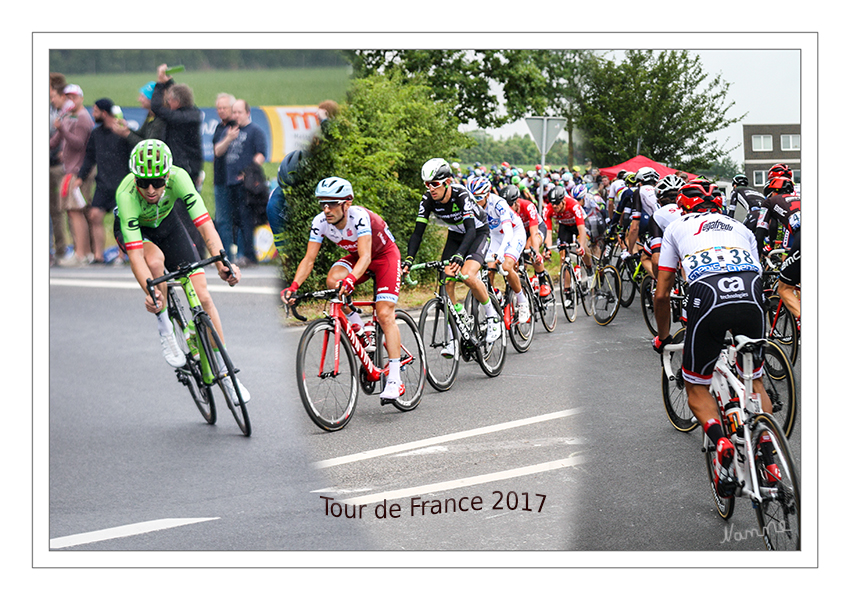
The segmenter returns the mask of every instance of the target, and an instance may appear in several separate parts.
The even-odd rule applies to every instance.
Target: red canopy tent
[[[620,170],[625,170],[629,172],[637,172],[639,168],[647,166],[654,168],[662,178],[668,174],[675,173],[678,169],[672,169],[641,155],[638,155],[620,164],[605,168],[600,168],[599,171],[602,175],[608,176],[612,182]],[[687,172],[688,180],[692,180],[698,176]]]

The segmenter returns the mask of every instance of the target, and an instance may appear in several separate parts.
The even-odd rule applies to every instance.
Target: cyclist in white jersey
[[[673,173],[664,177],[655,187],[656,195],[660,206],[653,214],[649,223],[641,260],[645,270],[657,279],[658,265],[658,257],[660,250],[664,231],[669,224],[682,216],[682,210],[676,202],[679,191],[686,182]]]
[[[521,217],[513,211],[505,200],[491,191],[491,184],[485,176],[469,180],[467,187],[479,205],[485,209],[490,233],[490,241],[485,255],[492,278],[499,265],[504,269],[507,282],[517,297],[517,308],[519,321],[526,324],[530,319],[529,301],[522,290],[520,280],[515,268],[526,242],[526,232]]]
[[[734,446],[723,434],[715,400],[709,391],[714,366],[728,331],[755,339],[763,337],[764,320],[761,269],[754,235],[740,222],[723,214],[723,199],[713,184],[701,180],[682,186],[676,201],[683,211],[683,216],[668,225],[664,233],[658,265],[658,281],[655,294],[654,309],[658,325],[658,335],[653,341],[653,348],[660,353],[670,341],[670,292],[675,280],[675,273],[681,264],[689,285],[687,304],[688,323],[683,354],[682,370],[690,408],[717,450],[718,461],[715,466],[715,484],[721,496],[727,496],[734,491],[717,482],[727,481],[726,475],[734,457]],[[760,394],[764,411],[772,413],[772,406],[761,380],[763,355],[754,356],[753,390]]]

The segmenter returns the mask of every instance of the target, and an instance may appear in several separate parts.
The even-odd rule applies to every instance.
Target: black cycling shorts
[[[560,222],[558,229],[557,240],[557,244],[570,244],[577,240],[578,234],[579,234],[577,225],[568,225]]]
[[[755,339],[762,338],[764,334],[763,286],[761,276],[754,272],[711,275],[698,280],[690,285],[687,302],[688,323],[686,332],[682,366],[685,379],[693,384],[710,385],[714,367],[724,343],[727,331],[731,331],[733,335],[743,335]],[[754,357],[754,377],[760,377],[763,358],[760,353]]]
[[[794,234],[794,238],[791,246],[789,255],[782,264],[779,271],[779,280],[788,285],[795,286],[800,285],[801,279],[801,257],[800,253],[801,239],[801,231],[799,230]]]
[[[489,228],[485,227],[479,227],[476,232],[474,241],[464,260],[473,260],[483,265],[485,262],[485,253],[487,248],[489,237]],[[457,252],[464,239],[464,234],[451,230],[448,232],[446,244],[444,248],[441,260],[445,261],[451,259]]]
[[[178,202],[157,228],[139,227],[143,240],[154,244],[163,252],[165,259],[165,267],[170,272],[176,271],[180,266],[196,262],[202,259],[177,211],[181,208],[186,211],[185,206]],[[120,226],[120,219],[116,210],[113,232],[116,240],[122,251],[126,252]]]

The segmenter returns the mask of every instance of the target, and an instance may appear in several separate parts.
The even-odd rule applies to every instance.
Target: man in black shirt
[[[734,218],[736,209],[738,202],[742,202],[749,212],[747,217],[753,213],[757,213],[763,202],[765,197],[762,193],[748,186],[748,178],[742,174],[738,174],[732,179],[733,189],[729,196],[726,214]]]

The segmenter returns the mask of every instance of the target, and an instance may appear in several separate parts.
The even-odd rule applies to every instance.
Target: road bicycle
[[[657,321],[654,312],[654,298],[657,280],[647,273],[640,285],[639,294],[641,301],[641,308],[645,324],[654,338],[658,333]],[[688,286],[681,272],[677,270],[673,287],[670,294],[671,312],[671,329],[676,322],[685,323],[685,309],[688,290]]]
[[[466,362],[476,360],[485,374],[491,377],[499,376],[504,366],[506,357],[506,331],[502,319],[496,320],[500,329],[499,337],[491,345],[486,342],[488,321],[484,307],[469,292],[469,311],[459,310],[451,300],[446,289],[446,281],[463,281],[467,276],[447,277],[444,270],[450,261],[430,261],[410,266],[410,273],[421,270],[436,270],[438,274],[437,289],[421,310],[418,326],[424,344],[427,366],[427,379],[431,386],[438,391],[445,391],[451,388],[457,377],[460,358]],[[499,306],[498,300],[491,293],[490,300],[494,306]],[[408,275],[405,281],[410,285],[418,284]]]
[[[568,322],[575,322],[579,297],[586,315],[593,316],[598,325],[607,325],[615,318],[620,306],[620,297],[621,281],[617,270],[612,266],[591,258],[594,265],[593,277],[588,277],[586,282],[582,282],[581,269],[578,261],[573,262],[573,256],[578,257],[578,243],[556,245],[549,248],[555,250],[565,250],[565,255],[560,268],[559,284],[561,303]]]
[[[522,255],[518,264],[518,269],[524,291],[528,287],[533,291],[529,297],[531,311],[534,317],[539,320],[547,332],[553,332],[557,322],[557,301],[555,297],[555,287],[549,274],[545,269],[539,274],[535,273],[534,277],[529,277],[525,267],[532,264],[531,254],[529,250],[525,250]],[[549,293],[545,296],[541,295],[541,290],[548,286]]]
[[[786,437],[791,437],[796,421],[798,407],[795,377],[791,366],[783,351],[771,339],[763,347],[764,364],[762,382],[773,407],[773,415],[781,427]],[[682,353],[669,350],[678,348],[683,344],[686,330],[682,328],[673,335],[671,344],[665,347],[665,355],[662,372],[662,398],[668,419],[675,429],[684,432],[689,432],[696,428],[697,423],[689,407],[682,372]]]
[[[324,316],[311,322],[300,337],[296,359],[296,374],[300,397],[308,415],[317,426],[326,431],[338,431],[347,425],[354,413],[360,389],[369,394],[374,393],[378,383],[384,386],[389,369],[385,337],[379,322],[374,317],[375,299],[368,301],[353,300],[348,296],[340,296],[336,288],[294,295],[295,302],[287,307],[297,320],[308,321],[297,310],[298,304],[308,299],[321,300],[327,303]],[[426,378],[426,361],[422,340],[413,318],[405,310],[395,309],[395,318],[401,337],[400,371],[404,391],[396,400],[381,399],[381,405],[392,404],[399,410],[405,412],[415,409],[420,404]],[[358,312],[370,307],[372,313],[363,330],[371,331],[374,327],[374,339],[372,344],[362,341],[343,311],[343,306]]]
[[[768,549],[800,550],[800,487],[796,464],[783,429],[774,415],[762,412],[761,398],[752,391],[754,355],[762,349],[766,351],[773,344],[769,340],[727,335],[726,343],[715,366],[709,389],[717,402],[723,434],[735,445],[734,469],[727,479],[720,484],[732,493],[728,498],[719,494],[714,482],[716,450],[707,435],[703,434],[703,451],[712,495],[718,514],[727,521],[733,513],[736,497],[750,499],[758,519],[760,535]],[[681,351],[684,343],[668,344],[661,353],[665,380],[671,381],[675,376],[671,363],[672,355]],[[743,382],[736,375],[736,356],[742,358]]]
[[[631,305],[644,278],[647,274],[640,259],[642,251],[638,251],[624,259],[618,256],[615,267],[621,278],[622,285],[620,297],[622,307],[627,307]]]
[[[166,297],[168,316],[172,322],[179,347],[186,357],[186,365],[175,369],[178,381],[187,387],[198,409],[206,421],[211,424],[216,423],[217,415],[212,390],[215,386],[219,387],[232,414],[243,434],[250,437],[252,429],[246,405],[243,400],[241,387],[236,380],[236,375],[239,371],[234,365],[209,316],[203,308],[197,296],[190,276],[207,265],[221,261],[229,271],[231,266],[223,249],[220,254],[194,263],[182,266],[176,271],[154,279],[146,279],[147,292],[155,299],[154,292],[156,286],[167,282],[167,293]],[[188,314],[183,306],[182,297],[187,300],[189,308]]]

